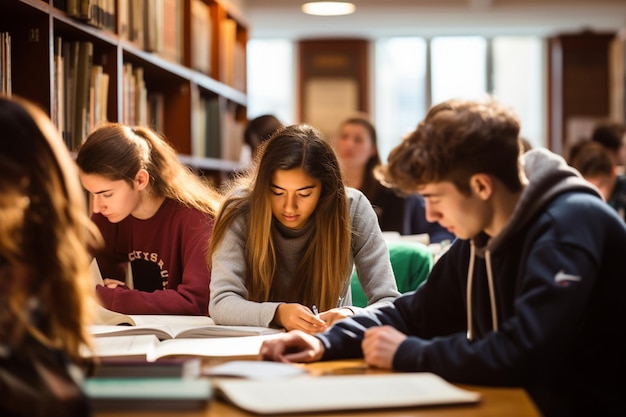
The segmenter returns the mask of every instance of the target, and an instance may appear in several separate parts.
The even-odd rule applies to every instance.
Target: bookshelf
[[[305,39],[298,42],[299,107],[301,120],[306,120],[317,127],[328,137],[332,137],[336,134],[336,130],[343,120],[357,113],[369,113],[370,109],[369,97],[369,74],[368,69],[370,40],[364,39],[351,39],[347,38],[335,39]]]
[[[46,110],[63,134],[69,149],[74,151],[89,132],[102,121],[149,125],[165,135],[176,149],[183,161],[204,174],[222,178],[231,171],[238,169],[243,127],[246,122],[245,50],[247,41],[247,23],[240,11],[227,0],[3,0],[0,27],[3,42],[2,67],[0,90],[30,99]]]
[[[567,157],[571,146],[577,142],[589,137],[596,123],[608,120],[611,116],[610,47],[615,38],[615,33],[580,32],[582,33],[568,33],[556,35],[548,39],[548,51],[549,145],[550,149]]]

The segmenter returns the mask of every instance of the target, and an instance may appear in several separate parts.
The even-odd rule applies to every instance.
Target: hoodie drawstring
[[[466,295],[467,305],[467,339],[472,342],[473,338],[472,309],[472,291],[475,251],[474,241],[470,241],[470,256],[469,267],[467,277],[467,291]],[[492,319],[492,327],[495,333],[498,331],[497,313],[497,309],[495,301],[495,295],[492,270],[491,265],[491,259],[490,252],[488,249],[485,253],[486,268],[489,290]]]
[[[492,327],[494,332],[498,332],[497,309],[495,299],[495,295],[491,262],[491,257],[490,252],[488,249],[485,254],[486,263],[486,267],[489,289],[491,310],[492,318]]]
[[[470,257],[468,273],[467,280],[467,289],[466,293],[467,301],[467,339],[472,342],[473,339],[472,313],[472,301],[471,293],[473,277],[475,250],[474,242],[470,240]]]

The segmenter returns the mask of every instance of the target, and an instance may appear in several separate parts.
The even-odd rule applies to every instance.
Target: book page
[[[101,325],[113,326],[118,325],[139,326],[147,330],[138,329],[134,331],[131,329],[120,329],[110,328],[110,333],[117,333],[150,334],[149,329],[154,326],[162,332],[164,326],[171,328],[178,326],[185,328],[207,326],[215,326],[214,322],[210,317],[204,316],[166,315],[132,315],[111,311],[98,304],[97,318],[95,324],[101,326],[99,330],[99,334],[105,333],[106,328]],[[169,330],[167,332],[171,338],[175,333]]]
[[[222,379],[216,382],[216,386],[221,395],[242,409],[260,414],[277,414],[328,411],[426,406],[449,404],[472,403],[480,401],[480,394],[458,388],[434,374],[422,372],[423,373],[403,373],[360,375],[320,376],[305,376],[272,380],[271,384],[262,380]]]
[[[146,335],[127,335],[93,338],[94,351],[90,352],[85,349],[83,353],[83,357],[103,357],[137,359],[144,359],[151,362],[163,357],[174,356],[219,357],[256,357],[264,340],[268,339],[273,335],[213,338],[189,339],[170,339],[161,341],[153,334]]]
[[[153,357],[155,348],[160,343],[155,335],[138,335],[136,336],[121,336],[98,338],[94,338],[93,343],[94,352],[90,352],[85,349],[82,353],[84,357],[106,357],[130,359],[147,360]]]
[[[252,326],[237,326],[217,325],[199,326],[172,326],[172,330],[175,338],[192,338],[215,337],[234,337],[249,336],[273,334],[285,332],[281,329]]]
[[[308,371],[305,368],[298,364],[275,362],[256,360],[233,360],[217,366],[213,366],[206,370],[203,374],[208,376],[217,377],[234,377],[261,380],[265,380],[305,375]]]
[[[90,269],[93,281],[94,287],[97,285],[104,285],[102,276],[96,258],[93,258],[93,259],[90,265]]]
[[[124,315],[104,309],[111,318],[107,320],[101,320],[97,323],[106,323],[90,326],[90,332],[95,336],[154,334],[161,340],[176,338],[234,337],[282,333],[282,329],[251,326],[232,326],[216,325],[210,317],[204,316],[160,315]],[[132,326],[117,326],[114,324],[127,324],[129,320],[132,321]],[[123,320],[125,316],[128,320]]]
[[[186,355],[206,357],[218,357],[257,356],[263,341],[274,336],[272,335],[262,335],[258,336],[231,337],[215,338],[185,339],[174,339],[161,341],[156,348],[154,354],[150,359],[155,360],[161,357]]]
[[[172,339],[172,330],[169,326],[155,324],[148,327],[142,326],[107,325],[93,325],[89,326],[89,330],[92,336],[94,336],[98,338],[124,336],[149,335],[155,335],[159,340]]]
[[[135,321],[131,316],[127,315],[107,309],[98,303],[97,307],[94,324],[99,325],[106,325],[113,326],[120,325],[135,326]]]

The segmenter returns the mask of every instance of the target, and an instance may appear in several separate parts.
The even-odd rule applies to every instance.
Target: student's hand
[[[327,326],[326,322],[319,317],[314,315],[312,311],[309,308],[297,303],[283,303],[278,306],[275,315],[275,322],[287,330],[300,330],[310,334],[318,333],[325,330]]]
[[[287,333],[264,341],[260,349],[259,355],[261,360],[283,362],[311,362],[321,360],[325,349],[321,341],[313,336],[298,330],[294,330]]]
[[[354,314],[353,311],[347,308],[334,308],[321,313],[320,312],[319,317],[329,326],[335,322],[341,320]]]
[[[386,326],[373,327],[366,330],[364,334],[364,338],[362,342],[362,349],[365,362],[370,366],[383,369],[392,369],[393,362],[393,358],[399,346],[407,337],[407,336],[391,326],[385,325]]]
[[[108,288],[115,288],[119,286],[124,286],[126,285],[124,282],[117,280],[109,278],[104,278],[103,281],[104,286]]]

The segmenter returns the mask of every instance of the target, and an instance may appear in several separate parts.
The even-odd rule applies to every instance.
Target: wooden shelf
[[[570,34],[559,34],[548,39],[549,93],[549,148],[567,157],[570,147],[578,141],[589,137],[595,124],[609,118],[611,113],[610,86],[610,71],[609,50],[611,43],[615,37],[614,33],[583,32]]]
[[[0,32],[10,35],[11,53],[10,65],[12,93],[34,101],[47,111],[67,139],[68,145],[73,151],[100,120],[93,104],[85,109],[84,127],[77,132],[71,131],[80,112],[70,112],[75,103],[94,103],[93,97],[106,97],[103,120],[133,124],[146,124],[158,130],[169,139],[186,163],[205,172],[229,172],[239,168],[237,151],[242,141],[241,132],[246,122],[245,50],[247,39],[247,24],[242,15],[230,2],[218,0],[116,0],[92,2],[110,8],[94,15],[103,18],[91,22],[67,12],[73,0],[3,0]],[[150,20],[159,24],[155,27],[145,22],[132,20],[131,4],[141,7],[161,7],[162,19]],[[98,65],[109,81],[107,89],[88,87],[86,92],[74,74],[82,74],[92,83],[91,72]],[[202,71],[192,59],[192,44],[197,48],[206,48],[207,71]],[[75,69],[65,61],[75,61],[71,51],[77,51],[81,42],[90,44],[82,58],[86,64]],[[196,37],[198,17],[205,19],[210,30],[206,39]],[[208,101],[220,102],[214,109],[219,112],[209,122],[203,106]],[[132,36],[139,33],[155,42],[147,43]],[[64,65],[57,65],[56,51],[63,59]],[[72,98],[76,91],[87,99]],[[145,94],[134,99],[133,92]],[[56,75],[60,67],[64,69],[61,76]],[[216,150],[224,149],[225,153],[216,155]],[[171,45],[179,45],[173,54]],[[103,86],[107,85],[98,81],[94,85]],[[85,0],[77,0],[79,7]],[[205,15],[196,15],[200,9]],[[213,154],[205,153],[211,147]]]

